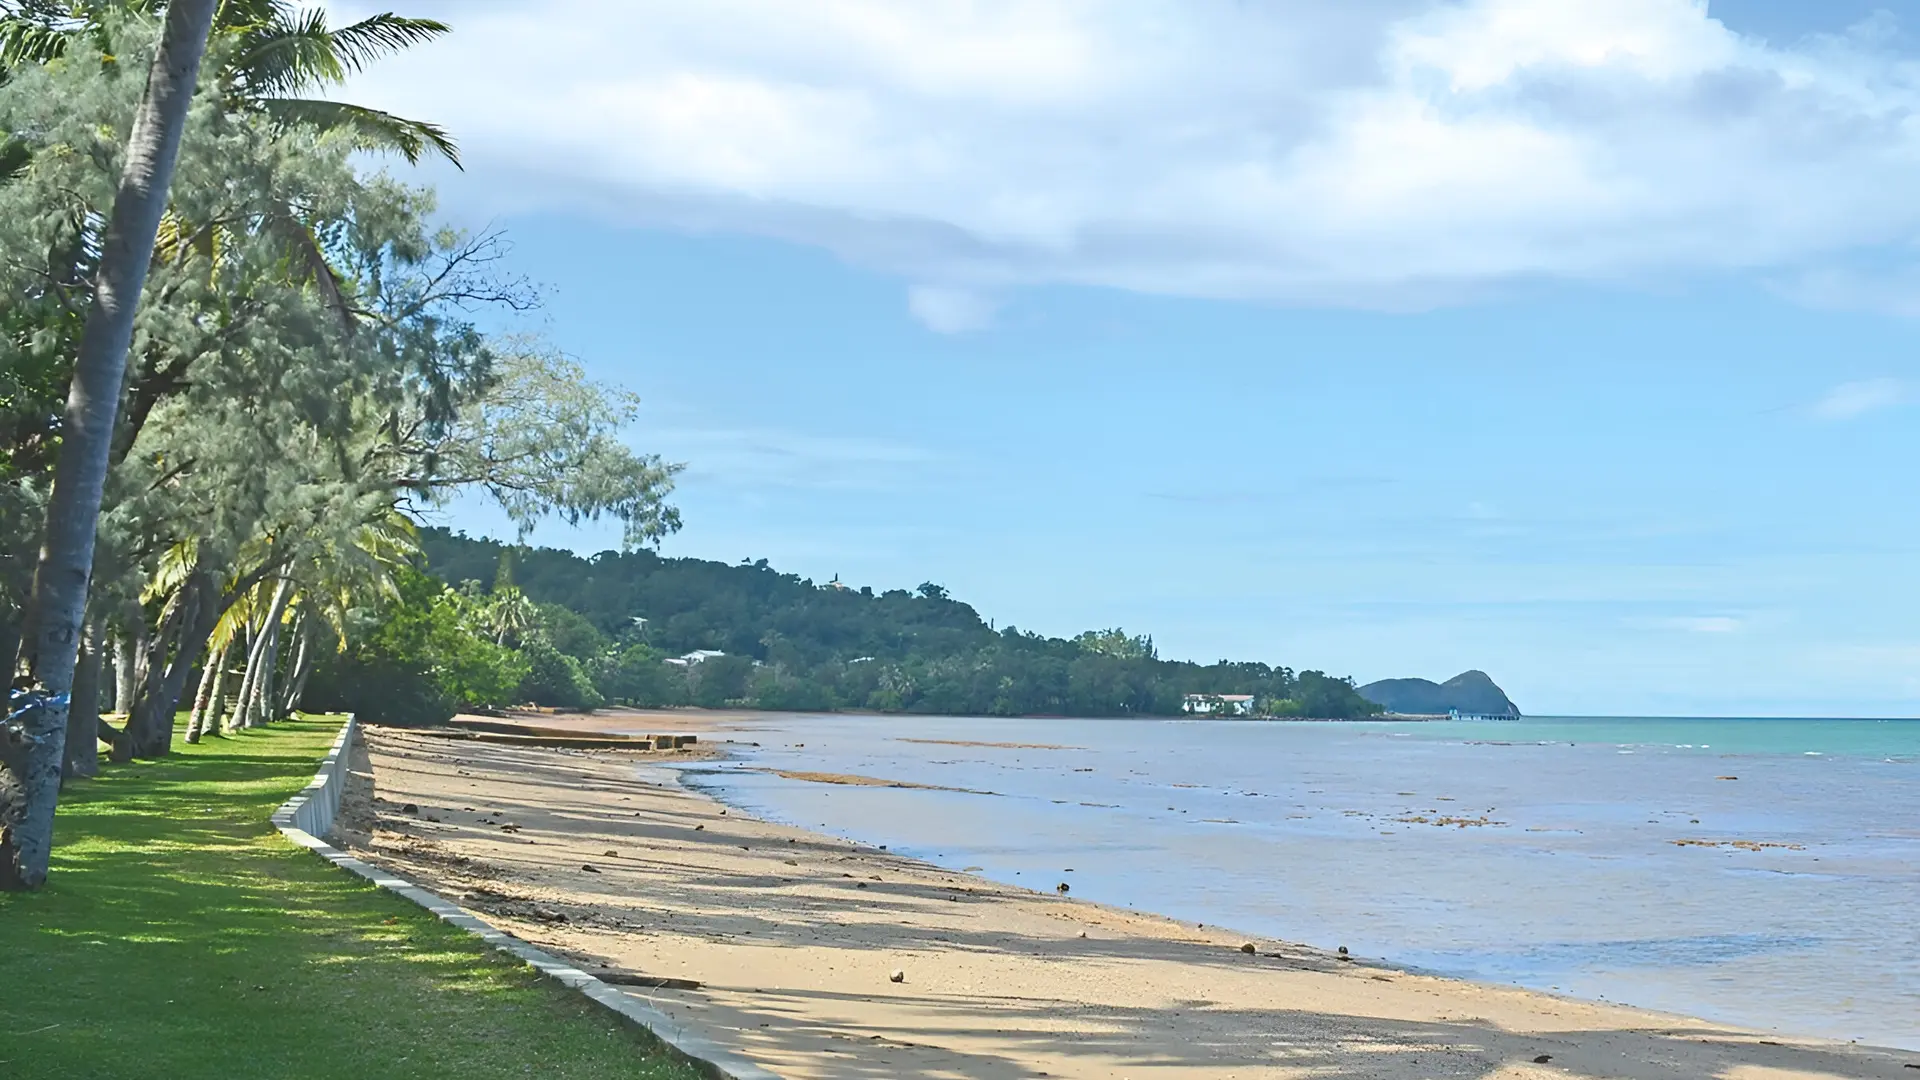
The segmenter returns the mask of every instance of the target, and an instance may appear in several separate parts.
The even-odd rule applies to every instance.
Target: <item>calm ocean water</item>
[[[1043,890],[1070,881],[1074,896],[1331,948],[1420,970],[1534,987],[1766,1028],[1920,1049],[1920,721],[1544,718],[1515,722],[1349,723],[766,716],[742,761],[688,771],[687,781],[757,814]],[[843,772],[994,794],[827,785],[779,778],[764,768]],[[1051,743],[1064,749],[1009,749],[906,740]]]

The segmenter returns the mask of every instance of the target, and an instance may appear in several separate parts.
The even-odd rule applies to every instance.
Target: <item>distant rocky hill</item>
[[[1453,711],[1483,715],[1519,717],[1520,711],[1501,689],[1483,671],[1471,670],[1438,684],[1426,679],[1410,678],[1381,680],[1359,687],[1358,694],[1391,712],[1410,714],[1443,714]]]

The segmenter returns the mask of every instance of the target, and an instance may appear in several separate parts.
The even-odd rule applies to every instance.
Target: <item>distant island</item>
[[[1518,718],[1521,714],[1519,709],[1487,674],[1478,670],[1468,670],[1440,684],[1420,677],[1381,680],[1358,687],[1358,695],[1393,713],[1416,715],[1439,715],[1453,713],[1487,716]]]

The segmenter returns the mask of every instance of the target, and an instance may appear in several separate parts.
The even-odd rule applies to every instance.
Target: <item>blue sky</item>
[[[689,5],[489,2],[411,5],[455,23],[454,37],[369,71],[348,97],[447,123],[467,147],[468,171],[426,170],[453,221],[507,232],[515,268],[551,287],[537,327],[596,374],[644,395],[632,442],[688,464],[677,498],[687,526],[664,550],[888,587],[936,580],[998,622],[1060,634],[1113,625],[1154,635],[1165,656],[1258,659],[1374,679],[1485,668],[1530,712],[1910,715],[1920,711],[1920,526],[1911,467],[1919,458],[1920,75],[1913,68],[1920,4],[1654,0],[1215,4],[893,4],[822,0],[804,21],[750,0]],[[592,552],[615,542],[613,530],[549,528],[536,540]],[[504,535],[498,514],[462,504],[454,524]]]

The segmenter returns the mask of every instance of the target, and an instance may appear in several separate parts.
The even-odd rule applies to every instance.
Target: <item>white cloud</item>
[[[913,311],[934,327],[976,326],[990,307],[962,301],[1027,283],[1082,283],[1174,294],[1398,308],[1450,302],[1532,278],[1633,281],[1703,273],[1758,272],[1774,280],[1804,280],[1830,304],[1872,291],[1874,275],[1833,271],[1863,252],[1883,253],[1888,275],[1912,266],[1920,207],[1920,70],[1866,34],[1812,38],[1789,49],[1738,36],[1710,17],[1704,0],[1379,0],[1375,2],[1190,0],[702,0],[424,0],[425,11],[455,23],[454,36],[377,66],[347,91],[353,99],[447,124],[467,147],[470,184],[487,186],[494,211],[560,206],[661,225],[746,232],[811,243],[940,289],[913,291]],[[375,10],[350,0],[340,14]]]
[[[1909,396],[1909,389],[1902,380],[1891,378],[1877,378],[1842,383],[1834,387],[1810,408],[1816,418],[1826,420],[1846,420],[1903,403]]]
[[[991,299],[971,290],[929,286],[913,286],[908,293],[909,311],[929,328],[938,332],[952,334],[982,329],[992,324],[995,308]]]

